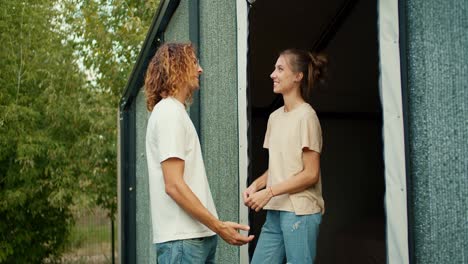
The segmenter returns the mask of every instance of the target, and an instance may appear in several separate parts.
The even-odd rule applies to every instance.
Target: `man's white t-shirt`
[[[153,232],[153,243],[160,243],[169,241],[211,236],[215,233],[188,214],[170,197],[166,193],[161,163],[169,158],[178,158],[185,161],[184,175],[183,176],[186,183],[206,208],[217,218],[217,214],[207,179],[199,141],[196,130],[182,103],[173,97],[167,97],[156,104],[149,118],[146,137],[146,146],[149,180],[150,202]]]

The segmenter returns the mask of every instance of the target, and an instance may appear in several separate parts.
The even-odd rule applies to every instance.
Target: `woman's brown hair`
[[[148,111],[152,111],[154,107],[160,100],[169,96],[174,96],[182,89],[189,89],[188,101],[190,102],[193,90],[190,86],[193,81],[194,76],[197,76],[197,67],[193,66],[197,64],[197,60],[194,47],[189,43],[165,43],[159,47],[155,54],[149,63],[145,78],[145,90],[147,107]]]
[[[328,61],[325,55],[312,53],[308,51],[296,49],[288,49],[281,52],[279,56],[284,56],[295,73],[302,72],[303,76],[300,87],[302,96],[306,101],[309,96],[311,91],[317,82],[324,82],[326,75],[326,66]]]

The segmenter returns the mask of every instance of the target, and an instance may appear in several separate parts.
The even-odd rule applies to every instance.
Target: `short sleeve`
[[[183,122],[181,117],[177,116],[166,115],[162,115],[157,118],[155,127],[156,133],[156,139],[158,150],[159,156],[158,158],[160,163],[170,158],[179,158],[185,160],[186,132],[185,126]]]
[[[263,147],[267,149],[269,148],[269,144],[270,130],[271,130],[270,125],[270,119],[272,118],[269,118],[267,123],[267,127],[265,135]]]
[[[300,128],[300,132],[301,148],[307,148],[316,152],[321,153],[322,147],[322,133],[320,123],[317,116],[314,112],[313,114],[309,114],[305,116],[301,119]]]

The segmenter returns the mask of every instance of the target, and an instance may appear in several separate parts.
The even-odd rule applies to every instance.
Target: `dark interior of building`
[[[316,263],[386,263],[384,194],[385,190],[383,154],[382,123],[382,111],[379,96],[379,64],[377,21],[377,1],[371,0],[352,1],[348,0],[318,1],[304,0],[257,0],[249,9],[248,105],[249,119],[249,184],[264,172],[268,165],[268,151],[262,147],[269,114],[283,104],[281,96],[274,94],[270,77],[279,52],[287,48],[298,48],[324,53],[329,61],[327,82],[314,90],[308,101],[316,111],[320,120],[323,133],[323,150],[321,156],[322,185],[326,211],[322,219],[318,243]],[[249,212],[251,231],[257,238],[265,218],[265,212]],[[252,242],[248,250],[251,257],[256,244]]]

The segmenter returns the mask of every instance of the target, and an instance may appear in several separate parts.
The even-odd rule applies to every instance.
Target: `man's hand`
[[[249,226],[243,225],[237,223],[231,222],[221,222],[218,228],[217,228],[216,232],[223,240],[232,245],[235,245],[240,246],[245,244],[248,243],[253,240],[254,236],[252,235],[248,236],[244,236],[239,233],[238,230],[242,230],[247,231],[251,228]]]
[[[270,200],[273,196],[271,189],[267,188],[250,195],[245,202],[246,205],[257,212],[261,210]]]

